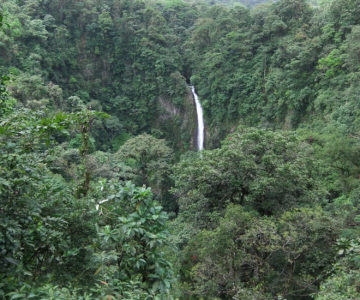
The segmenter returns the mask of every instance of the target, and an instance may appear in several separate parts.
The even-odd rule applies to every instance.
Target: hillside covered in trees
[[[191,0],[2,0],[0,7],[0,299],[122,299],[347,300],[360,298],[360,0],[199,1]],[[196,151],[197,116],[190,86],[195,86],[204,110],[205,128],[205,151]]]

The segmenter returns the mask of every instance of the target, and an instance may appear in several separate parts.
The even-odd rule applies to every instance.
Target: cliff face
[[[168,99],[161,96],[158,98],[159,112],[159,117],[157,121],[156,127],[160,129],[168,141],[170,141],[172,147],[180,151],[192,150],[196,150],[196,141],[197,121],[196,110],[192,94],[190,88],[183,98],[183,102],[181,108],[176,106]]]

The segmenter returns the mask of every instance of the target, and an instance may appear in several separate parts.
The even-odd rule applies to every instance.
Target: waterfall
[[[197,94],[196,95],[195,87],[193,86],[191,86],[192,94],[193,94],[196,106],[197,118],[198,127],[197,130],[197,146],[199,151],[203,150],[204,144],[204,128],[203,111],[202,107]]]

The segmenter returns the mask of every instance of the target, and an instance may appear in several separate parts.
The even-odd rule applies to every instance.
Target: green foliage
[[[86,176],[90,169],[85,168],[84,181],[79,185],[87,191],[80,194],[76,183],[67,183],[64,178],[51,172],[47,164],[55,153],[51,150],[55,145],[60,133],[67,135],[72,126],[80,126],[83,135],[89,134],[87,126],[91,126],[92,119],[102,114],[90,111],[80,112],[68,115],[61,113],[48,116],[42,111],[37,112],[26,109],[19,109],[1,119],[1,137],[0,196],[1,203],[0,232],[0,265],[2,271],[0,275],[0,295],[9,299],[25,298],[30,299],[97,299],[104,297],[121,297],[125,299],[155,299],[161,294],[168,294],[172,280],[171,266],[160,249],[166,244],[166,215],[153,199],[150,191],[145,189],[137,189],[131,184],[121,189],[117,183],[100,185],[101,190],[90,189],[91,181]],[[78,153],[83,160],[88,160],[89,156],[86,146],[86,136]],[[107,201],[102,201],[100,217],[95,204],[108,195]]]
[[[0,186],[2,209],[0,225],[1,229],[1,270],[2,294],[4,295],[18,288],[22,285],[34,281],[40,284],[54,277],[58,283],[77,277],[88,269],[89,253],[85,246],[89,238],[95,235],[95,228],[89,223],[78,220],[94,216],[87,202],[75,200],[72,195],[72,191],[66,184],[62,178],[50,172],[46,164],[47,157],[51,154],[49,146],[55,142],[53,134],[58,131],[63,131],[69,126],[71,119],[63,114],[58,114],[52,117],[45,116],[43,112],[35,112],[24,109],[14,112],[1,120],[1,162],[0,173],[1,181]],[[85,276],[77,280],[87,280]],[[63,269],[68,269],[64,274]]]
[[[342,56],[341,57],[341,52],[337,49],[333,49],[330,53],[326,58],[323,58],[319,60],[319,69],[323,70],[327,68],[326,73],[325,72],[326,77],[332,77],[336,75],[337,70],[341,69],[342,65],[344,64],[344,60]]]
[[[317,170],[310,156],[312,150],[305,144],[300,142],[294,134],[268,131],[252,128],[240,128],[228,136],[221,149],[203,152],[203,156],[193,160],[184,160],[176,166],[174,175],[175,181],[174,192],[179,199],[180,211],[188,211],[188,214],[193,214],[193,220],[205,226],[208,213],[224,209],[229,202],[251,207],[263,214],[269,215],[278,214],[294,206],[318,203],[324,194],[316,178]]]
[[[172,184],[170,177],[171,173],[171,165],[173,162],[173,152],[167,145],[165,140],[161,140],[147,134],[142,134],[128,140],[125,143],[113,157],[118,161],[123,161],[132,168],[137,177],[136,183],[139,185],[143,185],[150,186],[161,202],[166,209],[171,210],[175,209],[172,197],[167,192]]]
[[[278,1],[272,5],[257,7],[250,12],[238,7],[226,10],[219,7],[205,11],[192,32],[192,38],[188,44],[192,57],[192,78],[203,104],[210,134],[208,145],[217,147],[222,139],[239,123],[254,126],[289,129],[298,127],[300,123],[311,124],[322,121],[327,125],[332,120],[352,133],[359,131],[358,123],[352,120],[356,118],[357,104],[353,95],[358,93],[355,81],[358,76],[359,61],[357,57],[358,39],[357,32],[358,22],[356,1],[345,1],[341,4],[337,1],[322,4],[319,11],[309,6],[304,0],[299,1]]]
[[[38,108],[42,105],[49,105],[56,108],[66,109],[63,99],[78,95],[86,104],[97,100],[101,105],[103,110],[118,118],[120,125],[112,135],[117,136],[123,133],[137,134],[154,127],[153,120],[159,117],[158,97],[166,97],[178,107],[183,107],[183,99],[187,91],[184,77],[180,73],[182,64],[179,50],[181,43],[174,34],[192,26],[190,6],[183,3],[177,4],[179,19],[168,19],[170,7],[149,4],[144,1],[125,1],[119,3],[115,1],[89,1],[83,3],[54,1],[50,5],[40,2],[27,2],[15,4],[11,1],[5,1],[3,5],[8,12],[10,27],[3,35],[1,67],[8,68],[8,62],[12,61],[11,65],[17,67],[20,72],[14,78],[10,85],[11,94],[26,105]],[[98,144],[98,149],[107,150],[111,144],[111,138],[105,139],[106,134],[100,129],[96,136],[104,138]],[[105,132],[112,128],[105,127]]]
[[[175,184],[173,191],[178,198],[179,206],[179,218],[173,223],[180,238],[174,240],[183,250],[181,273],[183,283],[182,288],[189,295],[224,298],[241,297],[248,299],[265,299],[280,295],[287,299],[296,299],[300,295],[310,295],[317,291],[317,284],[324,279],[336,256],[335,242],[340,233],[337,227],[345,222],[344,213],[334,218],[330,214],[331,209],[324,211],[320,206],[326,204],[327,193],[321,181],[322,170],[312,157],[314,150],[309,144],[301,141],[294,133],[273,131],[242,127],[228,136],[220,149],[204,151],[201,157],[187,157],[177,165],[174,172]],[[348,207],[349,223],[356,210]],[[341,207],[331,207],[334,212]],[[344,212],[345,205],[340,209]]]
[[[251,6],[263,1],[99,0],[76,1],[2,0],[0,15],[0,299],[184,299],[359,299],[359,252],[358,237],[360,233],[359,177],[360,87],[360,12],[358,0],[317,1],[291,0],[274,1],[249,9],[239,3]],[[189,82],[196,86],[205,112],[207,150],[200,154],[189,152],[172,168],[176,158],[191,147],[196,122],[192,97],[187,86]],[[169,234],[167,217],[157,201],[172,215]]]
[[[340,248],[339,252],[342,256],[338,262],[334,266],[333,274],[321,284],[319,293],[315,297],[316,300],[334,299],[338,300],[353,299],[359,298],[360,294],[359,284],[360,276],[360,249],[358,240],[354,240],[348,241],[340,240],[339,244]],[[348,242],[344,248],[344,242]]]
[[[164,294],[168,293],[173,279],[171,270],[171,266],[164,256],[164,254],[161,250],[166,244],[167,235],[166,226],[167,216],[160,206],[153,200],[151,190],[144,188],[136,188],[131,184],[127,184],[126,187],[122,188],[114,194],[109,195],[106,199],[101,201],[100,209],[102,221],[101,222],[102,227],[98,229],[99,239],[99,245],[101,252],[97,256],[97,261],[101,264],[98,270],[101,277],[103,272],[107,277],[109,272],[114,274],[112,276],[126,282],[142,282],[141,287],[150,293],[156,295]]]
[[[14,98],[10,98],[7,92],[6,83],[8,82],[9,78],[8,76],[1,76],[0,79],[0,117],[2,117],[7,114],[11,112],[12,112],[13,109],[16,103],[16,101]]]
[[[317,290],[314,282],[322,279],[324,268],[328,269],[336,254],[336,249],[332,248],[337,232],[336,228],[337,224],[319,208],[308,209],[304,208],[292,210],[285,213],[277,218],[261,217],[254,211],[248,211],[239,205],[229,205],[223,218],[220,219],[216,228],[212,230],[204,230],[191,240],[184,251],[184,258],[182,272],[183,278],[191,286],[183,286],[187,293],[200,296],[213,297],[217,296],[226,299],[233,297],[238,300],[241,296],[247,299],[271,299],[271,295],[281,295],[287,299],[296,299],[296,295],[309,295]]]
[[[343,193],[347,194],[358,186],[358,179],[359,169],[358,158],[360,149],[357,139],[352,136],[345,135],[337,129],[335,129],[328,132],[321,132],[323,133],[305,130],[300,130],[298,131],[302,138],[312,145],[315,157],[319,166],[319,175],[321,178],[322,185],[329,191],[329,202]]]

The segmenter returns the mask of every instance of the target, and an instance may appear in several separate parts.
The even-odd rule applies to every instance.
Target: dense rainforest
[[[265,1],[237,0],[1,0],[0,8],[0,299],[124,299],[345,300],[360,299],[360,0],[291,0]],[[190,86],[195,86],[204,111],[205,127],[205,150],[197,151],[197,116]]]

